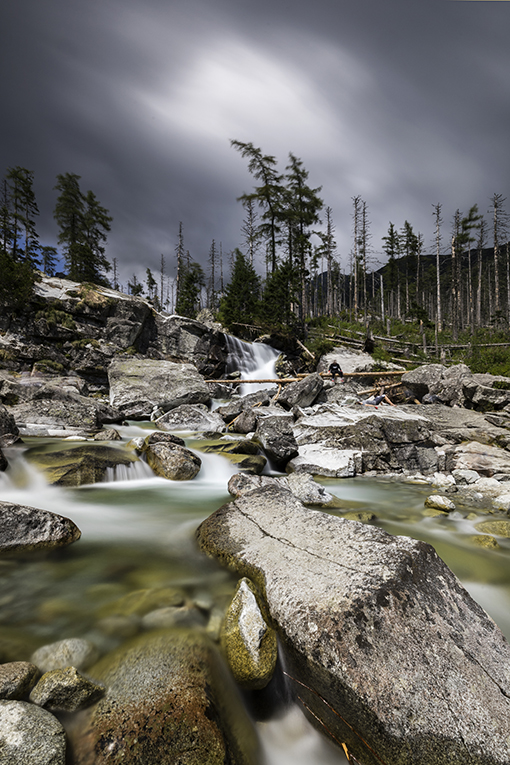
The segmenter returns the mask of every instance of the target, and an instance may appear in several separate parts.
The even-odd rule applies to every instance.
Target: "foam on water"
[[[276,379],[275,364],[280,352],[263,343],[248,343],[226,334],[229,355],[227,365],[227,372],[240,371],[242,379],[248,380],[265,379]],[[240,395],[243,396],[261,389],[267,388],[268,384],[247,384],[240,385]]]

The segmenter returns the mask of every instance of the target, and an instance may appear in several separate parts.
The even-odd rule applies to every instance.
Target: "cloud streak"
[[[170,265],[181,220],[190,254],[204,264],[213,237],[226,252],[240,244],[243,210],[236,198],[253,187],[244,159],[229,147],[230,138],[251,142],[278,158],[283,171],[290,150],[303,160],[312,186],[321,186],[325,203],[332,206],[343,267],[347,265],[351,233],[351,197],[360,194],[368,203],[376,259],[390,220],[400,227],[406,219],[431,242],[433,234],[432,204],[443,202],[445,226],[457,207],[465,211],[476,201],[484,212],[494,191],[508,195],[510,174],[507,129],[510,106],[506,36],[510,14],[509,4],[434,1],[423,5],[402,0],[318,0],[314,3],[259,0],[256,6],[243,0],[187,0],[90,0],[86,4],[61,0],[20,0],[3,11],[5,44],[0,52],[3,67],[2,102],[6,107],[0,129],[0,157],[3,168],[19,164],[34,171],[41,215],[39,228],[45,243],[55,243],[57,229],[52,219],[56,174],[69,171],[81,175],[84,189],[91,188],[114,217],[108,248],[109,259],[116,257],[124,284],[134,271],[141,279],[147,266],[157,272],[162,252]]]

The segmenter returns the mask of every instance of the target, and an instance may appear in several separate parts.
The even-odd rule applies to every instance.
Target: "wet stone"
[[[37,666],[29,662],[10,662],[0,665],[0,699],[19,700],[23,699],[27,697],[40,676],[40,672]]]

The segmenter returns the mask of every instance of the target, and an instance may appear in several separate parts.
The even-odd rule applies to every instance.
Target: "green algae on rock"
[[[277,646],[276,633],[268,624],[262,613],[258,600],[259,596],[253,583],[248,578],[242,578],[239,582],[231,603],[225,615],[221,630],[220,643],[236,681],[242,687],[250,689],[260,689],[265,687],[272,678],[277,659]]]
[[[104,481],[107,468],[114,468],[120,465],[129,466],[138,461],[137,457],[132,451],[118,447],[109,446],[99,443],[88,443],[77,446],[66,445],[64,448],[48,449],[44,447],[31,449],[26,453],[26,458],[42,471],[48,483],[64,486],[77,486]]]

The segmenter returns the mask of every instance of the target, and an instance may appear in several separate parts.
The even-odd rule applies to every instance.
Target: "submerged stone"
[[[477,529],[485,533],[507,538],[510,538],[510,520],[495,520],[491,521],[484,521],[476,524]]]
[[[231,677],[218,650],[207,636],[182,630],[165,630],[146,634],[128,642],[90,669],[89,676],[108,687],[105,696],[93,707],[85,712],[70,734],[75,754],[74,765],[137,765],[144,763],[171,765],[178,763],[189,765],[255,765],[260,762],[255,732]]]

